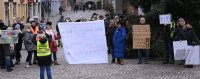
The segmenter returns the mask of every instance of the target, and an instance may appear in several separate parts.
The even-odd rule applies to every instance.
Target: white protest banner
[[[187,52],[186,56],[185,65],[199,65],[200,63],[200,57],[199,59],[200,55],[199,52],[200,54],[200,46],[188,46],[187,48]]]
[[[61,38],[63,45],[64,52],[65,54],[65,58],[69,64],[93,64],[104,63],[108,63],[108,57],[106,39],[105,32],[104,21],[92,21],[90,22],[66,22],[58,23],[59,28],[60,32],[62,38]]]
[[[174,41],[173,43],[174,55],[174,59],[177,60],[185,60],[186,53],[186,49],[188,45],[187,46],[187,41]]]
[[[171,20],[171,14],[165,14],[163,15],[159,15],[160,24],[170,24]]]

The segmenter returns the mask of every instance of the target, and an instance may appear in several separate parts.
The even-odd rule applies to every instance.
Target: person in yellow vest
[[[165,38],[164,39],[165,43],[165,47],[164,60],[163,64],[174,64],[175,62],[174,57],[173,46],[173,42],[175,39],[175,34],[176,26],[175,28],[176,25],[174,21],[172,20],[173,21],[169,24],[164,24],[163,30]]]
[[[47,77],[48,79],[52,79],[51,70],[51,65],[52,63],[51,58],[51,54],[48,40],[46,36],[40,36],[40,38],[37,42],[36,44],[37,48],[37,56],[38,64],[40,68],[40,79],[44,79],[44,74],[46,68]]]

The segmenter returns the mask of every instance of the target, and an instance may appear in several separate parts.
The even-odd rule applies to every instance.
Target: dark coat
[[[187,40],[188,45],[195,45],[197,40],[197,37],[194,30],[191,28],[189,28],[184,31],[184,35],[183,38]]]
[[[50,66],[52,62],[51,57],[51,55],[47,55],[49,56],[43,56],[41,57],[37,56],[38,65],[41,66]],[[40,39],[39,43],[40,42],[42,44],[46,43],[48,41],[46,37],[45,39]],[[37,51],[37,53],[38,53],[38,52]]]
[[[106,34],[108,46],[114,47],[113,46],[113,38],[115,27],[108,27],[106,30]]]
[[[14,46],[16,47],[16,51],[21,51],[23,39],[23,34],[21,33],[19,33],[18,38],[18,43]],[[16,23],[12,25],[14,31],[15,29],[16,31],[16,25],[19,24],[20,26],[20,28],[21,32],[24,28],[24,25],[20,23]]]
[[[32,42],[33,36],[34,35],[30,32],[26,31],[24,31],[24,40],[23,38],[24,42],[25,48],[27,51],[35,51],[36,49],[36,45]]]
[[[114,51],[114,57],[117,58],[124,58],[125,54],[126,40],[126,30],[124,26],[123,25],[120,29],[118,28],[115,29],[113,37]]]
[[[65,20],[61,18],[60,17],[59,21],[58,21],[56,26],[57,36],[60,36],[60,33],[58,25],[59,22],[65,22]]]
[[[15,23],[15,24],[12,25],[12,26],[15,31],[15,26],[18,24],[20,25],[20,30],[23,30],[24,29],[24,25],[20,23]]]
[[[10,56],[11,54],[10,48],[10,44],[0,44],[0,52],[4,54],[4,56]],[[3,24],[5,23],[0,23],[0,30],[7,30],[8,27],[5,25]]]

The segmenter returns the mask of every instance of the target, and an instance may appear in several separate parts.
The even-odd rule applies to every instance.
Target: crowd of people
[[[40,25],[37,20],[33,20],[29,23],[25,24],[21,23],[21,19],[17,17],[17,21],[13,25],[9,27],[5,25],[3,21],[0,22],[0,30],[13,30],[11,31],[17,30],[18,34],[18,41],[17,43],[5,44],[0,44],[0,61],[1,69],[7,69],[8,73],[12,71],[14,66],[17,65],[18,65],[22,62],[21,59],[21,55],[25,55],[21,53],[23,43],[28,54],[25,62],[27,62],[25,68],[29,68],[31,66],[29,65],[38,64],[40,68],[40,78],[43,79],[44,79],[44,72],[46,68],[48,79],[52,79],[51,74],[51,70],[50,65],[51,67],[52,63],[55,65],[59,65],[59,63],[57,61],[57,49],[58,45],[56,41],[57,40],[61,38],[57,35],[57,34],[53,32],[53,29],[52,22],[49,21],[49,19],[47,19],[44,21],[46,25],[45,27],[40,27]],[[13,62],[14,58],[17,61]]]
[[[89,21],[104,20],[105,24],[106,36],[107,40],[108,52],[112,54],[112,63],[116,63],[115,62],[122,65],[124,64],[123,59],[125,56],[126,49],[127,33],[129,32],[128,21],[127,22],[124,18],[125,15],[117,15],[112,17],[108,14],[105,15],[105,16],[97,14],[98,13],[93,13],[91,19],[89,20],[84,19],[82,16],[77,20],[74,22],[84,22]],[[163,34],[164,38],[163,41],[165,41],[165,51],[162,52],[165,52],[163,58],[164,56],[164,60],[163,64],[175,64],[173,48],[173,41],[176,41],[187,40],[189,45],[196,45],[197,38],[195,33],[193,29],[191,24],[187,22],[182,18],[179,18],[177,22],[176,22],[172,20],[171,24],[167,24],[161,25],[163,28]],[[148,49],[137,49],[138,59],[138,64],[143,64],[141,63],[148,64],[149,64],[149,54],[150,50]],[[68,15],[64,21],[64,16],[61,16],[60,20],[57,22],[72,22],[72,21]],[[147,25],[145,17],[141,17],[139,20],[139,23],[136,25]],[[194,67],[191,65],[190,65],[185,66],[189,68]],[[59,35],[59,31],[58,26],[56,28]],[[184,63],[184,61],[181,61],[183,62],[179,64],[181,65],[185,64]],[[117,62],[116,60],[117,58]]]
[[[23,43],[28,54],[26,60],[27,63],[25,67],[28,68],[33,64],[38,64],[40,68],[40,75],[41,79],[44,79],[44,72],[46,68],[48,79],[51,79],[51,67],[50,69],[51,64],[58,65],[56,53],[59,46],[62,45],[60,40],[61,36],[59,31],[58,24],[56,25],[56,29],[57,33],[54,33],[53,30],[52,22],[50,22],[48,18],[43,22],[46,24],[45,28],[41,28],[37,20],[32,20],[31,22],[26,24],[22,24],[20,18],[17,18],[17,21],[10,27],[8,27],[2,22],[4,21],[0,21],[0,30],[7,30],[11,28],[11,30],[18,30],[19,34],[18,35],[18,43],[12,44],[14,43],[8,44],[0,44],[0,61],[1,69],[5,69],[9,72],[13,70],[12,67],[21,63],[21,53],[22,45]],[[107,40],[108,52],[112,54],[112,63],[116,63],[122,65],[124,64],[123,60],[125,56],[128,27],[128,21],[124,20],[122,16],[115,15],[117,16],[111,17],[108,13],[104,16],[98,14],[94,12],[90,20],[84,19],[82,16],[77,20],[73,22],[84,22],[89,21],[104,20]],[[164,60],[163,64],[174,64],[175,62],[174,58],[173,45],[173,41],[176,41],[187,40],[188,44],[191,45],[196,45],[196,42],[197,38],[192,26],[189,22],[185,22],[184,18],[180,18],[177,22],[173,21],[172,20],[171,24],[166,24],[162,25],[163,27],[163,33],[165,37],[164,42],[165,40],[165,51]],[[138,64],[143,64],[141,63],[149,64],[149,54],[150,50],[148,49],[137,49],[138,55]],[[70,16],[65,17],[61,16],[57,23],[61,22],[72,22]],[[147,24],[144,16],[139,19],[139,21],[138,25],[143,25]],[[190,68],[194,66],[192,65],[186,65],[186,67]],[[180,65],[184,65],[184,61],[181,61]],[[13,61],[15,58],[16,62],[14,64]],[[57,41],[58,39],[58,43],[57,45]],[[31,56],[34,55],[34,57]]]

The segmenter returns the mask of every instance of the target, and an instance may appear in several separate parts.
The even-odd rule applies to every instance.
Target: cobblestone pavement
[[[150,64],[143,64],[139,65],[137,64],[137,60],[133,59],[125,59],[125,65],[120,65],[108,63],[109,64],[97,64],[77,65],[70,65],[65,62],[64,57],[63,49],[59,47],[58,56],[58,62],[62,65],[58,65],[56,66],[52,65],[52,73],[53,79],[200,79],[200,66],[196,66],[192,69],[188,69],[182,66],[176,64],[174,65],[163,65],[162,66],[161,61],[150,61]],[[6,72],[6,70],[4,70],[0,69],[0,79],[39,79],[39,67],[36,65],[31,65],[30,68],[25,68],[26,62],[25,64],[25,59],[27,55],[27,53],[24,49],[22,52],[22,60],[20,65],[16,65],[13,69],[15,69],[11,72]],[[77,19],[80,15],[85,17],[90,18],[93,12],[84,12],[86,13],[81,12],[77,13],[69,12],[65,12],[64,15],[68,15],[72,17],[73,17],[72,20]],[[54,23],[56,23],[60,16],[56,16],[50,19]],[[101,10],[99,10],[95,12],[101,14],[105,14],[105,12]]]
[[[137,64],[137,60],[131,59],[125,59],[125,65],[120,65],[114,64],[108,63],[110,64],[97,64],[77,65],[70,65],[66,63],[64,59],[63,52],[62,48],[59,48],[58,55],[58,62],[62,65],[56,65],[58,66],[52,65],[52,74],[54,79],[200,79],[200,67],[198,66],[193,67],[195,68],[189,69],[188,69],[182,66],[176,64],[174,65],[162,65],[160,61],[151,61],[150,64],[143,64],[139,65]],[[22,53],[22,60],[20,65],[16,65],[13,69],[15,70],[11,72],[6,72],[6,70],[4,70],[0,69],[0,79],[39,79],[39,67],[36,65],[31,65],[30,68],[25,68],[26,62],[25,64],[25,59],[27,55],[27,52],[23,50]]]

